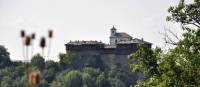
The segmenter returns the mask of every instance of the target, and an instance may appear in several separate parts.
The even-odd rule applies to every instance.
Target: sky
[[[20,30],[24,29],[27,34],[36,33],[36,39],[34,43],[34,54],[41,53],[41,49],[39,47],[39,41],[42,36],[47,37],[47,33],[50,28],[54,31],[54,37],[52,38],[50,58],[49,59],[57,61],[59,53],[65,53],[65,44],[71,40],[95,40],[104,42],[109,43],[110,30],[114,25],[118,32],[126,32],[135,38],[142,38],[146,41],[153,43],[153,47],[159,46],[165,48],[166,46],[164,42],[163,37],[159,32],[164,32],[164,28],[168,28],[172,29],[175,33],[180,34],[181,30],[179,25],[173,22],[166,22],[166,16],[169,15],[167,11],[168,7],[177,4],[179,0],[0,0],[0,45],[4,45],[8,50],[10,54],[12,60],[24,60],[22,53],[22,41],[20,37]],[[44,50],[47,51],[47,48]]]

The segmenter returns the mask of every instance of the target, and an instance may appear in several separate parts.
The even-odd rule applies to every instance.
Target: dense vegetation
[[[135,53],[130,55],[129,57],[134,59],[138,61],[138,64],[131,64],[131,69],[135,72],[141,71],[146,77],[150,77],[147,79],[138,81],[136,86],[143,87],[199,87],[200,85],[200,0],[193,0],[195,1],[189,3],[185,3],[184,0],[180,0],[180,3],[176,6],[170,7],[168,11],[169,11],[170,15],[167,18],[168,21],[174,21],[180,23],[185,33],[181,34],[183,38],[181,39],[176,43],[171,43],[171,44],[176,46],[174,48],[169,50],[167,53],[163,53],[161,49],[159,48],[153,49],[149,49],[141,45],[140,49]]]
[[[41,71],[41,79],[40,84],[36,86],[39,87],[129,87],[133,84],[133,80],[131,74],[128,70],[123,68],[119,65],[112,65],[111,67],[107,68],[104,67],[100,59],[101,58],[95,57],[91,58],[77,59],[71,54],[60,54],[59,57],[60,61],[56,62],[52,61],[45,61],[43,57],[38,54],[32,57],[31,62],[26,62],[14,61],[14,62],[10,60],[9,54],[6,49],[2,46],[0,46],[0,87],[32,87],[30,86],[32,85],[28,84],[27,76],[27,72],[33,70],[37,70],[37,69]]]

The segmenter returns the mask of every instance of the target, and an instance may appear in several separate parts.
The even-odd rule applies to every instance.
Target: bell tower
[[[113,26],[110,31],[111,32],[110,39],[110,44],[112,45],[116,45],[117,41],[117,39],[116,35],[117,31],[115,27]]]
[[[116,33],[116,28],[113,26],[111,29],[111,36],[114,36]]]

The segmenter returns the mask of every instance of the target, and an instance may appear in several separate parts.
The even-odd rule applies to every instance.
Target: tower
[[[111,29],[111,36],[114,36],[116,33],[116,28],[113,26]]]
[[[117,29],[113,26],[111,29],[110,41],[110,45],[116,45],[120,43],[126,43],[131,41],[132,40],[132,36],[129,35],[129,34],[122,32],[117,32]]]
[[[117,42],[117,38],[116,37],[117,31],[115,27],[114,26],[110,29],[111,33],[110,38],[110,43],[111,45],[115,45]]]

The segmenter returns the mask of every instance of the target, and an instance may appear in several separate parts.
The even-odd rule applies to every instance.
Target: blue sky
[[[143,38],[147,41],[152,42],[154,46],[165,47],[163,37],[159,32],[163,32],[164,27],[170,28],[176,33],[180,34],[180,30],[179,25],[172,22],[166,22],[164,18],[168,15],[167,10],[169,6],[177,4],[178,0],[0,0],[0,45],[4,45],[8,50],[11,54],[11,59],[16,60],[23,60],[22,55],[22,48],[21,39],[19,33],[20,29],[25,29],[27,33],[31,34],[32,32],[36,32],[36,40],[34,44],[35,49],[34,53],[42,52],[38,45],[41,36],[47,36],[47,31],[52,28],[54,32],[54,37],[52,40],[52,48],[51,52],[50,59],[54,60],[58,60],[58,53],[65,53],[65,49],[64,44],[72,40],[95,40],[102,41],[108,43],[109,41],[110,29],[114,25],[119,32],[126,32],[130,34],[134,38]]]

